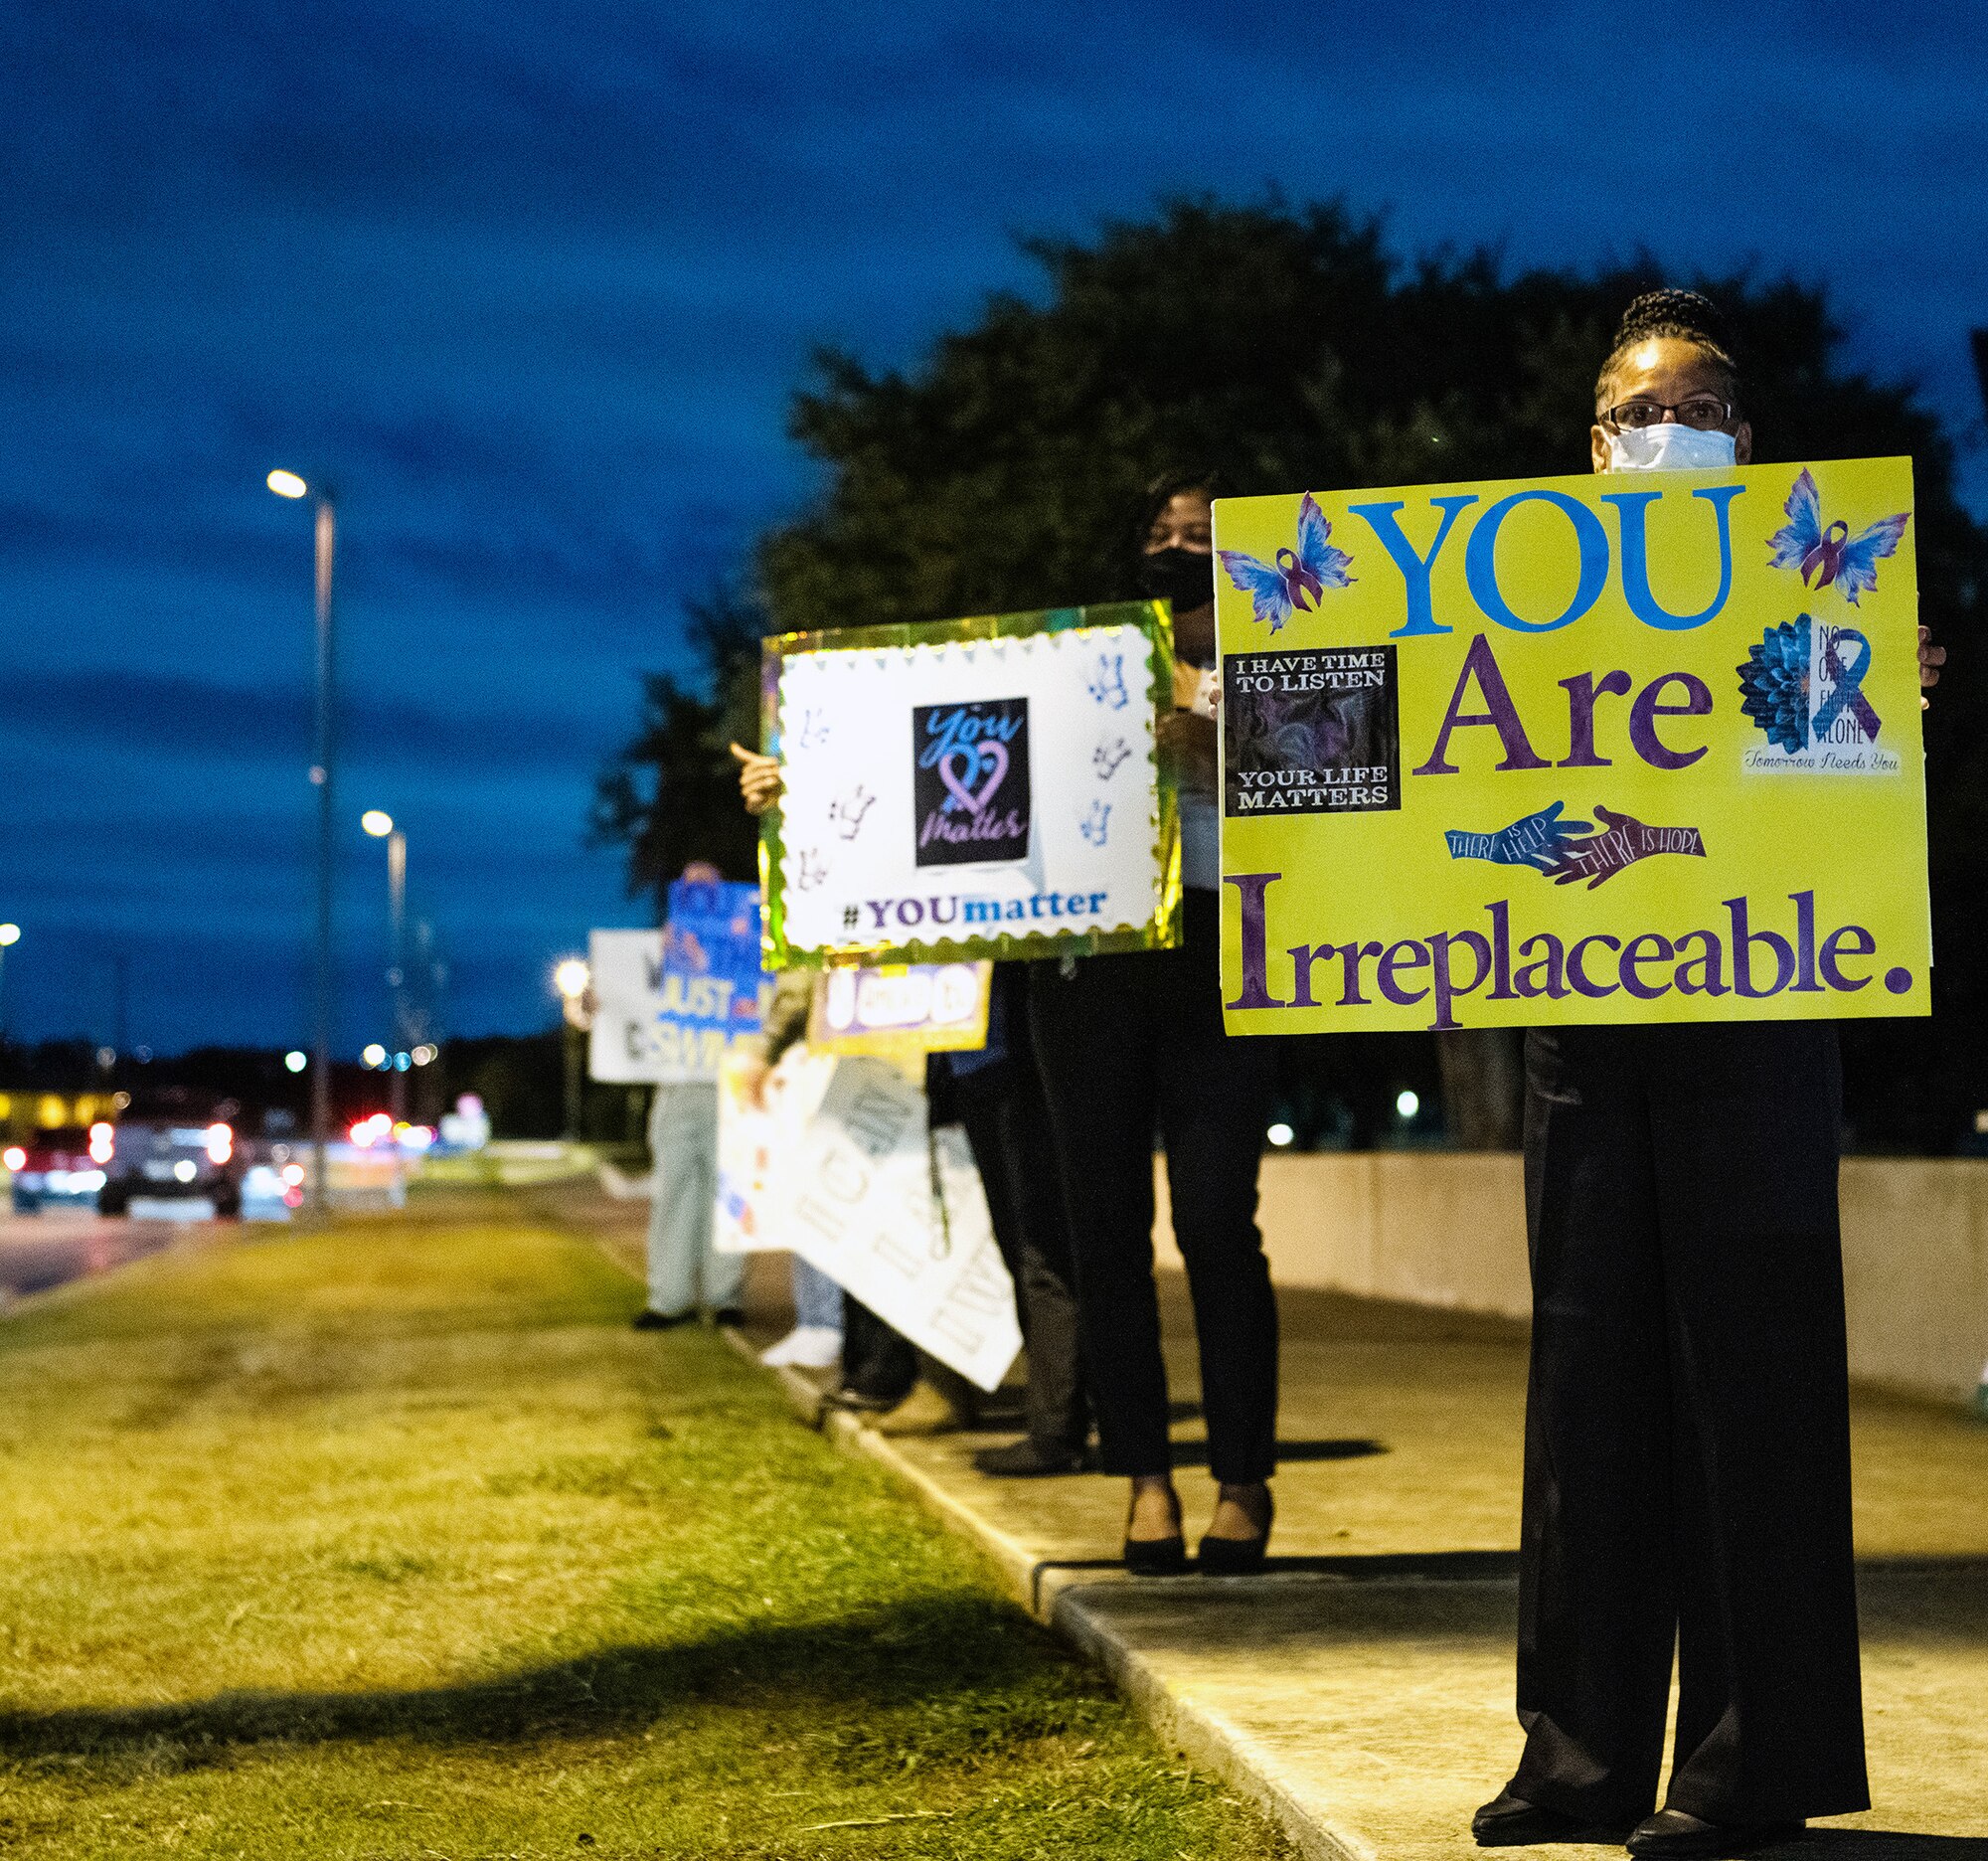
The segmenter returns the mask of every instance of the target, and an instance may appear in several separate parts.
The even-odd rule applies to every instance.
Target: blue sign
[[[723,1052],[738,1039],[760,1031],[761,987],[759,892],[754,883],[678,881],[669,886],[667,921],[664,929],[656,1028],[658,1055],[665,1066],[694,1076],[715,1079]]]

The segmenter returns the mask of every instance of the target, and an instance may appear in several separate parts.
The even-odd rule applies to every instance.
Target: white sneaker
[[[840,1360],[843,1340],[841,1330],[815,1326],[803,1326],[795,1328],[760,1354],[759,1362],[769,1367],[789,1366],[817,1370],[833,1368]]]

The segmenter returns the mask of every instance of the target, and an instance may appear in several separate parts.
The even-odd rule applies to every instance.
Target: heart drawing
[[[947,750],[937,761],[936,771],[953,801],[974,814],[982,813],[1008,773],[1010,761],[1006,746],[998,740],[990,739]],[[989,776],[976,793],[972,786],[983,764],[992,764]]]

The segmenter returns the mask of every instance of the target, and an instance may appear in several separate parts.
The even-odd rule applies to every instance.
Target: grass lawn
[[[547,1229],[500,1196],[459,1192],[391,1220],[157,1259],[0,1321],[0,1846],[9,1856],[447,1857],[563,1856],[1270,1858],[1292,1852],[1256,1814],[1164,1755],[1104,1684],[1001,1599],[980,1565],[870,1468],[796,1426],[772,1387],[708,1332],[631,1333],[638,1288],[586,1241]]]

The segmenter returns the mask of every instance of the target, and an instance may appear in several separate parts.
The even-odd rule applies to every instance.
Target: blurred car
[[[34,1214],[45,1208],[72,1207],[94,1208],[106,1178],[97,1150],[107,1151],[109,1125],[94,1127],[105,1135],[92,1141],[92,1132],[76,1126],[36,1131],[23,1143],[8,1146],[7,1160],[12,1169],[11,1201],[16,1214]]]
[[[235,1122],[242,1112],[239,1101],[175,1086],[133,1100],[117,1119],[95,1204],[105,1216],[127,1215],[134,1200],[207,1200],[218,1217],[235,1219],[242,1211],[242,1182],[248,1160],[237,1137]]]

